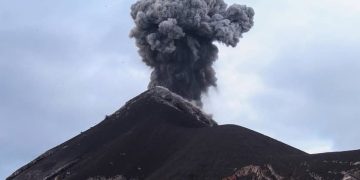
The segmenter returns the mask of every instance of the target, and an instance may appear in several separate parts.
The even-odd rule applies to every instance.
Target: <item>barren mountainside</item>
[[[45,179],[43,180],[62,179],[84,180],[89,179],[223,179],[231,180],[242,179],[346,179],[360,179],[360,150],[354,151],[317,154],[309,154],[271,138],[243,127],[232,125],[219,125],[210,117],[189,102],[164,88],[155,87],[130,100],[120,109],[97,125],[45,153],[9,176],[7,180]]]

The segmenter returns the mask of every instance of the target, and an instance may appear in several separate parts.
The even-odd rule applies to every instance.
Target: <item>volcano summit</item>
[[[287,179],[360,179],[360,150],[354,151],[318,154],[309,154],[251,130],[235,125],[219,125],[206,114],[186,100],[162,87],[154,87],[131,100],[123,107],[97,125],[43,154],[11,175],[7,180],[36,180],[41,179],[48,180],[71,179],[75,180],[132,179],[222,179],[230,180],[237,179],[272,179],[276,180]]]

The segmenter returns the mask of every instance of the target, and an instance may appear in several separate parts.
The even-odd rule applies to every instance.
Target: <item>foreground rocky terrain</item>
[[[135,179],[222,179],[226,180],[247,179],[313,179],[317,180],[326,179],[334,179],[355,180],[360,179],[360,150],[353,151],[316,154],[308,154],[269,137],[245,128],[234,125],[219,125],[199,109],[177,95],[164,88],[156,87],[143,93],[131,100],[123,107],[97,125],[62,144],[48,151],[20,169],[6,179],[15,180],[39,179],[50,180],[54,179],[95,180],[112,179],[116,180]]]

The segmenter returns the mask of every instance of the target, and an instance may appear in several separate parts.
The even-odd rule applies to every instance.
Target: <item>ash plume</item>
[[[217,59],[218,49],[213,43],[215,41],[221,42],[229,46],[235,47],[244,33],[250,30],[253,25],[253,20],[254,12],[252,8],[242,5],[235,4],[228,7],[226,3],[222,0],[140,0],[131,6],[131,15],[134,20],[136,26],[132,29],[130,36],[136,39],[136,43],[143,61],[153,69],[150,82],[148,88],[156,86],[163,86],[191,101],[195,101],[197,105],[202,106],[201,99],[201,94],[207,91],[210,86],[216,86],[216,80],[215,72],[212,66],[213,62]]]

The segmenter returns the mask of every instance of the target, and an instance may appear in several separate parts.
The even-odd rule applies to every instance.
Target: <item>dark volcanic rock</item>
[[[119,180],[131,179],[234,179],[359,179],[360,165],[360,151],[341,152],[310,155],[273,139],[243,127],[232,125],[218,125],[207,115],[187,101],[163,88],[157,87],[143,93],[130,101],[126,105],[97,125],[64,143],[50,150],[17,171],[8,178],[9,180],[44,179],[67,179],[82,180],[115,179]]]

